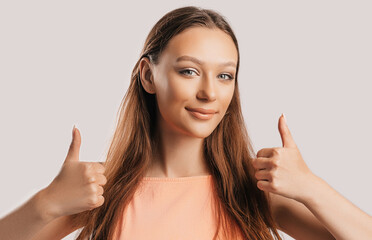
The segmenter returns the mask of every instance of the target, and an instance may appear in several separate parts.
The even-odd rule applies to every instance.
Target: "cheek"
[[[161,83],[157,85],[157,93],[156,95],[159,106],[163,111],[171,111],[175,114],[175,111],[179,111],[193,98],[195,94],[194,89],[195,89],[191,84],[193,83],[185,79],[181,79],[173,74],[169,74],[163,78]]]
[[[221,112],[222,110],[226,111],[228,107],[231,102],[234,92],[234,86],[229,87],[225,88],[219,93],[219,97],[221,106]]]
[[[172,72],[167,75],[166,79],[164,79],[164,91],[161,93],[164,94],[164,101],[174,104],[178,105],[179,104],[184,104],[191,99],[194,95],[194,89],[196,89],[192,86],[192,82],[191,79],[183,79],[180,77],[175,73]]]
[[[174,78],[168,80],[168,88],[167,90],[169,101],[173,101],[179,103],[185,103],[194,97],[195,93],[194,91],[195,87],[192,86],[192,82],[189,81],[185,79]]]

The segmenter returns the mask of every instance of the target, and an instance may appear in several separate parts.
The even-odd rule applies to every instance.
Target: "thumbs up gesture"
[[[307,166],[301,155],[286,123],[284,116],[282,115],[279,119],[278,127],[282,141],[283,147],[267,148],[263,148],[257,152],[257,158],[252,158],[252,164],[255,170],[255,177],[258,181],[256,186],[263,191],[266,191],[299,201],[302,201],[302,197],[306,195],[304,191],[309,191],[306,186],[310,186],[314,175]]]
[[[72,135],[73,135],[72,141],[66,158],[59,173],[49,185],[45,188],[48,205],[51,214],[55,218],[66,215],[70,215],[99,207],[104,203],[104,198],[102,195],[104,191],[102,186],[106,184],[107,181],[104,175],[105,168],[100,162],[83,162],[79,161],[79,154],[81,142],[81,138],[79,130],[74,127]]]

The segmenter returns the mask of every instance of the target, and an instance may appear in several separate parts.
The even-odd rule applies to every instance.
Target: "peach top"
[[[133,198],[125,209],[119,227],[115,233],[115,239],[124,240],[169,240],[187,240],[193,239],[204,240],[212,240],[217,226],[213,215],[212,192],[212,175],[206,175],[200,176],[170,178],[144,177],[139,187],[136,191]]]

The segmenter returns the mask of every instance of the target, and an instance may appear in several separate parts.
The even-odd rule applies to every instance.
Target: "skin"
[[[140,63],[141,80],[144,88],[149,94],[155,94],[158,104],[158,131],[161,139],[159,149],[146,176],[161,177],[179,177],[209,174],[202,153],[202,147],[203,139],[212,133],[224,116],[232,98],[235,86],[235,79],[230,79],[235,77],[238,54],[231,37],[220,30],[196,27],[187,29],[171,39],[160,57],[158,65],[153,65],[147,58],[143,58]],[[209,120],[203,120],[197,119],[188,112],[185,107],[212,109],[219,111]],[[192,56],[204,63],[202,65],[189,60],[176,61],[182,55]],[[236,66],[221,66],[226,62],[232,62]]]
[[[272,201],[271,205],[274,210],[274,216],[280,229],[296,239],[332,239],[343,240],[372,239],[372,217],[364,212],[351,202],[345,198],[322,179],[310,171],[305,162],[294,140],[284,117],[280,116],[278,124],[278,128],[282,141],[282,147],[264,148],[257,152],[257,158],[253,159],[252,164],[256,171],[255,176],[258,180],[257,187],[266,193],[266,194]]]
[[[154,158],[153,163],[146,176],[165,177],[180,177],[206,174],[207,172],[202,155],[202,140],[212,132],[220,121],[225,113],[233,95],[235,81],[220,81],[220,74],[232,70],[231,75],[235,76],[235,68],[218,67],[223,61],[237,61],[237,51],[231,37],[220,30],[197,27],[193,27],[175,36],[162,54],[158,65],[151,64],[147,58],[141,60],[140,65],[142,86],[149,94],[155,94],[158,102],[160,145],[159,152]],[[265,148],[257,152],[257,158],[252,160],[258,188],[265,192],[269,199],[274,218],[280,230],[287,233],[296,239],[367,239],[372,237],[372,221],[370,217],[338,193],[324,181],[310,171],[300,153],[282,115],[278,123],[279,133],[282,139],[283,147]],[[201,122],[190,116],[184,107],[197,107],[212,108],[220,111],[210,120]],[[182,55],[188,55],[203,61],[205,65],[198,65],[189,61],[178,65],[175,60]],[[192,76],[185,77],[178,71],[188,68],[195,70]],[[362,224],[357,224],[357,219],[361,220]]]
[[[228,61],[237,62],[237,53],[231,38],[222,31],[203,28],[191,28],[174,37],[161,56],[159,64],[155,66],[146,59],[142,59],[140,64],[142,85],[147,92],[156,95],[158,106],[160,147],[146,176],[165,177],[179,177],[204,175],[209,174],[202,155],[202,140],[212,132],[221,120],[227,109],[233,94],[235,81],[228,81],[224,74],[235,76],[235,67],[219,67],[220,63]],[[257,152],[257,157],[251,161],[256,171],[257,187],[267,194],[274,219],[279,229],[296,239],[307,240],[317,239],[322,240],[338,239],[349,240],[372,239],[372,217],[367,214],[342,196],[323,180],[311,172],[304,161],[282,115],[278,123],[278,129],[283,142],[283,147],[263,148]],[[71,225],[70,215],[64,215],[100,206],[104,200],[101,196],[103,192],[102,186],[106,183],[102,166],[97,163],[85,163],[79,161],[79,151],[81,142],[80,133],[77,129],[60,173],[49,186],[36,194],[27,202],[15,211],[0,220],[0,239],[45,240],[62,238],[78,228]],[[210,120],[194,119],[184,107],[199,107],[215,109],[218,113]],[[188,61],[176,63],[176,58],[182,55],[194,56],[205,63],[201,65]],[[179,71],[189,69],[196,72],[188,72],[184,76]],[[55,207],[47,209],[54,200]],[[82,197],[76,192],[86,192]],[[71,198],[60,198],[60,194]],[[56,201],[60,206],[56,209]]]
[[[73,138],[69,148],[68,153],[59,173],[55,178],[48,186],[37,193],[28,201],[20,207],[0,220],[0,239],[17,240],[22,240],[35,239],[42,240],[59,239],[82,226],[73,226],[70,217],[73,214],[96,208],[100,206],[104,203],[104,199],[102,195],[104,191],[103,186],[108,182],[104,174],[105,168],[101,163],[80,161],[79,155],[81,143],[81,138],[80,131],[75,127],[72,133]]]

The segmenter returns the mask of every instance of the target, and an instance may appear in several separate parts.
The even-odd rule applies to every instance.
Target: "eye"
[[[233,80],[234,78],[229,74],[219,74],[221,75],[219,76],[224,75],[228,77],[227,79],[225,78],[223,79],[228,80]]]
[[[186,74],[184,73],[196,72],[190,69],[184,69],[186,70],[182,70],[178,72],[184,75],[188,75],[190,74]]]
[[[178,72],[180,73],[187,76],[192,76],[192,74],[188,74],[193,72],[196,73],[196,72],[190,69],[185,69]],[[221,76],[226,76],[222,79],[227,80],[229,81],[234,79],[234,77],[232,75],[228,74],[220,74],[220,76],[223,75]],[[227,75],[227,79],[226,77]]]

